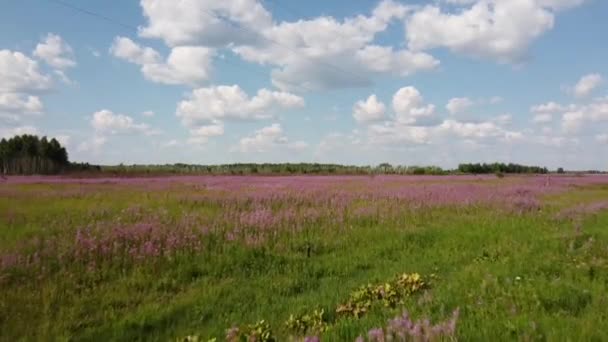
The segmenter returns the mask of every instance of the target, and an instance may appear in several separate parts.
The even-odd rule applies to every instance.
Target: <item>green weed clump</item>
[[[375,285],[370,284],[363,286],[351,293],[350,297],[347,302],[338,306],[336,313],[342,316],[351,316],[359,318],[369,311],[373,304],[378,302],[383,304],[383,306],[392,308],[399,304],[403,304],[403,299],[426,288],[428,285],[418,273],[414,273],[410,274],[404,273],[389,282]]]
[[[251,324],[241,328],[237,327],[233,327],[227,330],[226,337],[226,342],[246,342],[250,341],[261,342],[272,342],[276,341],[272,331],[269,323],[265,320],[261,320],[253,324]]]
[[[318,310],[314,310],[312,314],[295,315],[291,314],[289,318],[285,323],[285,326],[289,331],[299,335],[303,335],[309,332],[316,333],[322,333],[328,329],[328,323],[325,316],[325,311],[322,309]]]

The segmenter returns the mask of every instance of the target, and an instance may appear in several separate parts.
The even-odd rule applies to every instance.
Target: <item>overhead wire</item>
[[[288,45],[269,38],[241,25],[241,24],[228,20],[208,10],[201,10],[207,15],[213,18],[221,21],[237,29],[251,33],[267,42],[287,49],[299,57],[303,57],[310,60],[313,64],[317,64],[333,70],[337,72],[349,75],[358,79],[364,84],[368,84],[369,80],[354,73],[324,61],[306,56],[302,56],[302,52]],[[113,24],[115,24],[127,29],[134,31],[135,33],[139,32],[139,28],[133,25],[127,24],[104,15],[72,4],[62,0],[46,0],[48,1],[73,10],[87,15],[99,18]],[[289,82],[282,81],[282,82],[310,91],[314,91],[318,90],[304,84],[296,84]],[[242,67],[242,65],[234,63],[226,59],[222,59],[222,61],[238,67]],[[268,76],[264,71],[264,77]],[[251,71],[255,69],[250,69]]]

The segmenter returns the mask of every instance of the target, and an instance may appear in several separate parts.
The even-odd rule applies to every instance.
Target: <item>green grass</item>
[[[0,279],[0,340],[124,340],[165,341],[188,335],[223,338],[226,329],[233,325],[254,323],[262,319],[268,320],[280,341],[289,338],[284,323],[289,316],[324,308],[331,323],[322,339],[330,341],[351,341],[407,309],[414,317],[444,320],[458,307],[461,311],[456,337],[461,341],[562,340],[608,340],[608,253],[608,212],[603,212],[583,218],[582,233],[577,233],[569,220],[556,220],[555,212],[581,202],[591,202],[608,197],[608,187],[580,188],[561,195],[544,198],[546,210],[518,216],[490,207],[438,208],[404,212],[398,219],[380,225],[370,220],[352,220],[341,225],[316,222],[299,234],[284,234],[261,246],[211,244],[199,254],[179,256],[170,260],[140,264],[128,269],[108,267],[92,272],[67,265],[69,271],[53,273],[39,279],[30,273],[19,282]],[[61,238],[83,225],[109,220],[134,203],[149,210],[167,209],[167,215],[178,217],[185,211],[211,217],[219,213],[217,206],[209,203],[184,203],[174,191],[127,190],[100,186],[98,191],[62,196],[74,186],[21,186],[19,198],[0,198],[0,251],[9,251],[33,237]],[[351,291],[362,285],[384,281],[404,272],[438,276],[427,291],[407,298],[404,305],[393,308],[376,307],[360,319],[337,318],[334,313],[336,306],[347,299]],[[45,196],[35,196],[44,190]]]

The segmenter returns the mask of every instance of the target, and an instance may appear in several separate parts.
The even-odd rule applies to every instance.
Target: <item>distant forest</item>
[[[333,174],[356,175],[390,174],[405,175],[485,174],[545,174],[550,172],[546,167],[499,163],[474,163],[460,164],[456,170],[446,170],[436,166],[394,166],[388,163],[383,163],[376,166],[362,166],[314,163],[246,163],[215,165],[183,164],[183,163],[159,165],[117,165],[109,166],[91,165],[87,163],[74,163],[69,161],[67,150],[54,138],[40,137],[33,135],[22,135],[0,140],[0,174],[9,175],[54,174],[111,175],[130,176],[155,175],[205,174],[214,175],[277,175],[300,174]],[[564,173],[564,169],[560,168],[554,172]],[[600,171],[587,171],[595,174]]]
[[[34,135],[22,135],[7,139],[4,138],[0,140],[0,173],[6,175],[20,174],[24,175],[41,174],[55,174],[80,170],[101,170],[100,166],[92,166],[88,164],[72,163],[69,162],[67,150],[54,138],[49,139],[45,137],[40,138]]]

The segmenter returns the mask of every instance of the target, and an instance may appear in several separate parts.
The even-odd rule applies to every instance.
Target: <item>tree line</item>
[[[46,137],[39,138],[38,136],[25,134],[8,139],[4,138],[0,140],[0,170],[2,174],[52,174],[60,172],[66,169],[69,165],[68,155],[67,151],[55,138],[49,139]]]
[[[545,174],[550,171],[545,167],[523,165],[511,163],[466,163],[458,165],[458,169],[448,170],[435,166],[418,166],[392,165],[388,163],[382,163],[376,166],[363,166],[322,163],[244,163],[213,165],[187,164],[182,163],[159,165],[119,165],[107,166],[91,165],[87,163],[73,163],[69,161],[67,150],[56,139],[25,134],[8,139],[0,139],[0,174],[34,174],[81,173],[85,175],[104,174],[129,176],[152,175],[204,174],[213,175],[257,175],[321,174],[366,175],[385,174],[408,175],[480,174],[520,174],[524,173],[533,174]],[[559,168],[556,173],[564,173],[563,169]]]
[[[469,163],[467,164],[459,164],[458,171],[462,173],[483,174],[497,173],[518,174],[545,174],[550,171],[545,167],[535,166],[530,166],[511,163],[507,164],[503,163],[489,163],[491,164],[483,163],[484,164],[476,163]],[[562,172],[564,170],[560,168]]]
[[[328,175],[332,174],[353,175],[394,174],[407,175],[441,175],[450,172],[435,166],[395,166],[385,163],[375,166],[363,166],[316,163],[242,163],[215,165],[205,165],[176,163],[178,164],[152,165],[130,165],[102,166],[102,171],[113,174],[122,175],[163,174],[199,174],[222,175],[286,175],[293,174]]]

